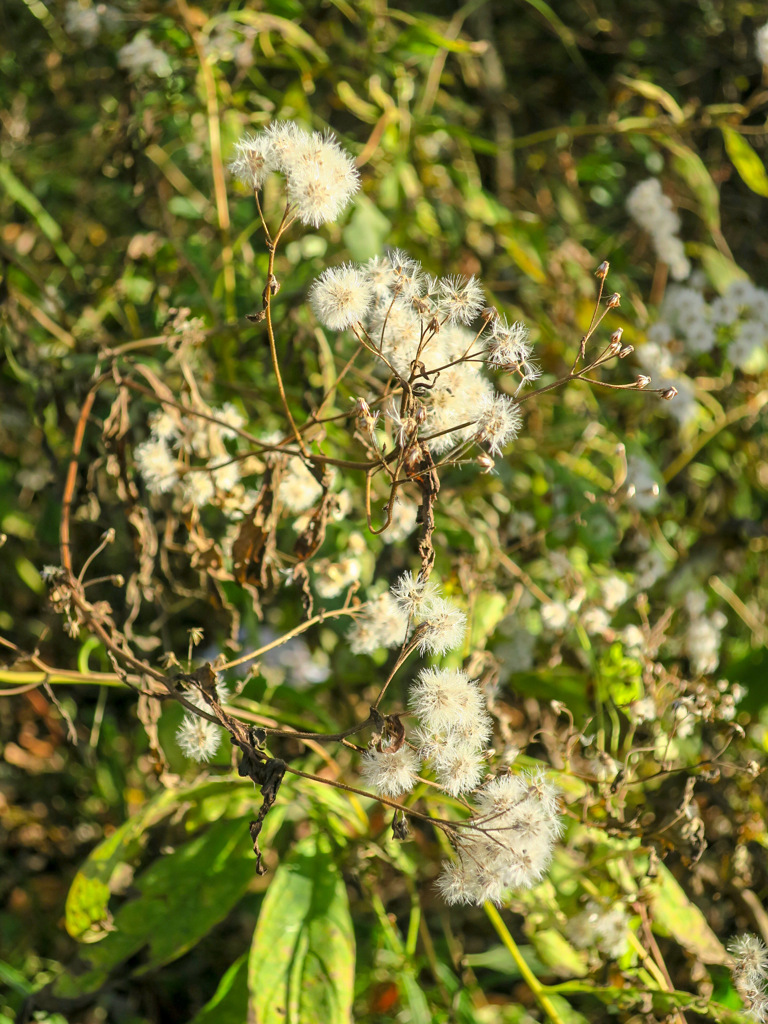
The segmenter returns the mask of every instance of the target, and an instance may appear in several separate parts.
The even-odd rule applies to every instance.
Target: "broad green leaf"
[[[572,1007],[570,1003],[562,996],[557,994],[552,994],[549,998],[557,1011],[563,1024],[589,1024],[588,1018]]]
[[[244,953],[224,974],[213,996],[188,1024],[242,1024],[247,1019],[248,1005],[248,956]]]
[[[275,874],[263,904],[255,932],[249,960],[250,1019],[256,1024],[348,1024],[351,1018],[355,959],[354,935],[344,882],[337,868],[329,839],[321,833],[299,843]]]
[[[107,903],[110,895],[109,882],[119,864],[124,863],[134,856],[145,831],[172,811],[179,798],[179,791],[165,790],[147,804],[93,850],[76,875],[67,896],[65,911],[65,926],[71,936],[81,941],[96,941],[106,935],[110,919]]]
[[[124,903],[114,915],[114,922],[105,938],[82,953],[87,972],[77,977],[63,975],[56,983],[57,994],[68,996],[97,990],[117,965],[147,947],[137,974],[141,974],[171,961],[189,950],[216,924],[225,917],[247,889],[255,875],[255,862],[245,820],[224,820],[213,825],[203,834],[155,861],[134,882],[136,895]],[[92,885],[95,900],[104,892]]]
[[[760,195],[768,197],[768,174],[760,157],[745,138],[733,128],[723,125],[721,128],[727,153],[743,181],[751,190]]]
[[[660,863],[657,878],[650,889],[650,903],[653,919],[653,929],[660,934],[673,936],[683,947],[706,963],[713,964],[727,963],[728,955],[724,947],[708,924],[702,912],[694,905],[666,866]]]
[[[136,858],[147,831],[179,807],[189,805],[190,813],[187,820],[193,825],[226,817],[241,819],[244,812],[243,801],[252,800],[252,785],[248,782],[235,782],[231,779],[209,780],[179,789],[162,791],[92,851],[76,875],[67,898],[65,912],[65,925],[70,935],[80,941],[91,942],[104,938],[111,925],[107,904],[111,890],[110,883],[120,868]],[[268,824],[277,824],[271,814]]]

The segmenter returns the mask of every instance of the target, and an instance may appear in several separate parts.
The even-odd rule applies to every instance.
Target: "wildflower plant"
[[[356,261],[333,262],[294,291],[285,249],[303,229],[315,233],[347,216],[364,183],[353,158],[335,136],[278,120],[236,142],[229,167],[241,205],[253,205],[263,279],[250,281],[249,343],[261,344],[270,368],[255,415],[246,391],[221,401],[206,354],[209,328],[187,308],[174,308],[148,347],[162,349],[162,361],[139,357],[132,342],[104,347],[80,409],[62,502],[61,564],[43,570],[51,604],[72,637],[88,637],[101,647],[117,682],[135,692],[154,770],[164,786],[195,807],[193,820],[212,821],[211,792],[229,785],[226,828],[211,832],[211,862],[239,848],[233,873],[244,878],[238,894],[270,866],[278,894],[287,876],[280,859],[289,825],[311,808],[316,832],[287,857],[308,857],[344,889],[333,846],[366,848],[387,870],[407,856],[409,836],[427,853],[414,871],[431,896],[457,909],[483,907],[547,1018],[561,1024],[555,996],[538,982],[496,909],[511,906],[530,919],[529,939],[549,967],[561,957],[565,978],[591,978],[606,1000],[679,1014],[690,1004],[672,988],[649,916],[674,903],[676,882],[663,860],[674,851],[695,867],[707,850],[706,826],[694,792],[725,770],[754,778],[760,766],[736,766],[724,756],[742,728],[735,719],[745,691],[715,679],[727,618],[692,586],[678,603],[677,634],[670,635],[671,612],[654,617],[646,594],[667,572],[663,534],[654,549],[640,525],[659,507],[664,491],[650,458],[619,443],[593,478],[603,486],[605,509],[635,523],[633,571],[591,573],[561,550],[535,567],[535,580],[510,557],[498,534],[484,566],[463,504],[474,488],[483,495],[489,537],[504,505],[497,483],[513,468],[536,411],[576,383],[617,403],[637,392],[665,408],[687,403],[685,375],[695,359],[721,357],[746,372],[761,360],[764,292],[739,281],[712,300],[693,284],[670,287],[647,342],[635,350],[615,323],[622,297],[607,288],[608,262],[596,267],[594,299],[565,369],[546,373],[533,329],[493,305],[479,277],[423,264],[399,247]],[[127,560],[128,544],[109,529],[78,565],[75,540],[83,442],[96,408],[100,413],[105,475],[123,511],[138,563],[128,578],[96,568],[116,545]],[[633,190],[626,204],[676,281],[690,274],[677,215],[654,178]],[[543,698],[510,706],[504,693],[539,664],[566,679],[573,665],[588,666],[590,693],[572,692],[572,704]],[[100,984],[112,968],[107,903],[92,911],[74,886],[68,925],[98,949],[82,986]],[[731,947],[736,987],[757,1021],[764,1016],[764,950],[744,938]],[[299,715],[280,706],[280,695],[333,679],[338,665],[362,681],[358,692],[333,689],[336,721],[305,702]],[[117,56],[130,77],[171,75],[170,59],[141,32]],[[703,919],[686,906],[695,924],[693,938],[667,916],[664,927],[703,963],[725,964],[726,952]],[[538,525],[508,505],[508,534],[533,547]],[[644,795],[669,785],[673,812],[662,822],[644,806]],[[190,607],[203,610],[183,657],[176,620]],[[307,361],[295,358],[294,333],[300,347],[314,337],[317,368],[303,381]],[[596,983],[610,962],[625,971],[626,991]],[[266,896],[251,963],[270,945],[259,932],[274,911]],[[515,577],[514,594],[498,602],[496,571]],[[178,777],[196,765],[208,774],[181,790]],[[206,627],[211,610],[229,625],[228,638]],[[561,992],[582,995],[589,983],[569,980]],[[72,32],[96,31],[71,10]],[[384,808],[389,838],[373,823]],[[145,825],[165,813],[159,798]],[[468,552],[450,550],[463,531]],[[589,864],[610,865],[592,880]]]

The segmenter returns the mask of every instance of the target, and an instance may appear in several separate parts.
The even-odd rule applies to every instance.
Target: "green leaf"
[[[285,862],[278,868],[263,904],[254,936],[249,963],[250,1019],[256,1024],[348,1024],[351,1018],[355,959],[354,935],[344,882],[335,863],[329,839],[321,833],[299,843]]]
[[[720,225],[719,192],[702,159],[697,153],[677,140],[667,136],[661,136],[660,140],[673,156],[673,164],[676,171],[683,179],[699,201],[702,217],[711,231],[719,233]]]
[[[702,912],[694,905],[666,866],[660,863],[657,879],[650,890],[650,903],[653,919],[653,930],[664,936],[673,936],[683,947],[707,964],[725,964],[729,958],[726,950],[708,924]]]
[[[188,1024],[240,1024],[247,1019],[248,1005],[248,956],[244,953],[224,974],[213,996]]]
[[[743,136],[733,128],[723,125],[721,127],[727,153],[743,181],[754,192],[760,195],[768,197],[768,175],[762,161],[757,153]]]
[[[65,908],[65,926],[71,936],[81,941],[95,941],[106,936],[110,921],[108,906],[110,892],[109,883],[116,868],[136,853],[143,833],[153,824],[160,820],[174,808],[181,793],[167,789],[150,801],[139,811],[93,850],[75,877],[68,893]]]
[[[508,600],[504,595],[497,593],[480,593],[473,604],[471,626],[471,649],[485,647],[486,643],[504,616],[508,605]]]
[[[687,250],[691,256],[700,260],[711,285],[722,295],[735,280],[749,280],[748,275],[730,258],[711,246],[701,243],[694,242],[687,246]]]
[[[560,932],[552,928],[537,928],[530,931],[531,942],[540,960],[556,974],[561,977],[584,977],[589,971],[586,952],[576,950],[565,938]]]
[[[380,254],[392,227],[390,222],[370,200],[363,196],[358,199],[353,215],[343,231],[343,241],[355,261],[362,262],[376,255]]]
[[[145,956],[136,974],[143,974],[180,956],[191,948],[216,924],[225,917],[247,889],[254,877],[254,858],[245,821],[225,819],[211,826],[206,832],[152,863],[135,882],[136,896],[123,904],[115,914],[114,921],[105,937],[81,955],[88,969],[78,977],[63,975],[55,985],[58,995],[71,996],[98,990],[116,966],[146,947]],[[104,899],[104,887],[90,880],[86,891],[94,904]],[[87,911],[91,908],[79,892],[77,903]]]

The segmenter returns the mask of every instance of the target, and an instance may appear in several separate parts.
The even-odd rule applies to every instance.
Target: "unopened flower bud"
[[[362,398],[358,398],[354,400],[354,413],[356,416],[361,418],[370,417],[370,408],[367,402]]]
[[[674,399],[678,394],[678,390],[675,386],[671,386],[660,393],[660,397],[663,399],[668,401]]]
[[[619,293],[613,293],[607,300],[607,308],[615,308],[619,306],[621,297]]]
[[[636,379],[636,387],[639,389],[644,389],[648,387],[651,383],[651,379],[648,375],[639,374]]]
[[[488,473],[492,471],[495,465],[495,460],[487,455],[479,455],[476,461],[484,473]]]
[[[620,350],[619,355],[619,359],[624,359],[634,351],[634,347],[631,345],[626,345]]]
[[[416,410],[415,415],[416,422],[418,426],[422,426],[426,421],[427,416],[427,412],[424,406],[419,405]]]
[[[622,329],[618,328],[611,336],[610,343],[608,349],[609,354],[613,356],[618,355],[623,347],[621,341]]]
[[[608,273],[609,269],[609,261],[603,261],[596,270],[595,275],[599,278],[604,280]]]

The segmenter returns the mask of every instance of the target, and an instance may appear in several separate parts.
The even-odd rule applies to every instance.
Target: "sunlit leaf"
[[[276,871],[261,910],[251,949],[248,972],[250,996],[250,1014],[255,1024],[346,1024],[350,1021],[354,982],[355,944],[345,885],[339,872],[329,840],[321,833],[301,842]]]

